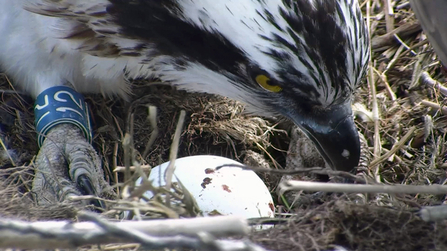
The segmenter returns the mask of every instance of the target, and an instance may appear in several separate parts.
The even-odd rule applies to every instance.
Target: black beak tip
[[[308,135],[314,142],[317,148],[328,164],[330,164],[333,169],[340,171],[352,172],[358,165],[360,157],[360,142],[357,130],[352,116],[347,116],[334,126],[325,126],[310,128],[308,127],[304,128]]]
[[[357,167],[359,162],[360,156],[360,142],[358,132],[354,123],[353,119],[350,115],[340,123],[327,135],[325,140],[323,140],[323,144],[326,144],[323,150],[327,156],[327,160],[332,166],[336,170],[351,172]]]

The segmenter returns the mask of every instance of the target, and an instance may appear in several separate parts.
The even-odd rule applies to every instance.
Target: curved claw
[[[91,145],[86,140],[78,128],[69,124],[60,124],[51,129],[47,135],[36,160],[36,175],[33,184],[33,191],[39,204],[52,204],[56,202],[64,202],[69,196],[76,195],[92,195],[98,197],[105,195],[108,196],[113,193],[104,177],[101,167],[101,162],[96,152]],[[90,204],[100,208],[105,208],[104,202],[95,199],[82,204]]]
[[[78,177],[77,183],[83,195],[92,195],[98,197],[98,195],[91,180],[90,179],[87,175],[83,174]],[[92,199],[90,202],[92,205],[98,208],[102,208],[105,209],[106,207],[103,201],[96,199]]]

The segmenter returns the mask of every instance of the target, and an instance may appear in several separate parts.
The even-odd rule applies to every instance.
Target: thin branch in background
[[[287,180],[289,181],[284,181],[279,184],[279,191],[283,193],[289,191],[298,191],[300,190],[318,192],[325,192],[348,193],[376,193],[399,194],[423,194],[421,193],[439,195],[447,194],[447,186],[439,185],[423,185],[419,186],[415,185],[385,185],[379,184],[375,185],[363,184],[354,184],[332,183],[319,182],[299,181]]]

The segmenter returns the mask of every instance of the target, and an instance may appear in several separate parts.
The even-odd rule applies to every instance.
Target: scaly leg
[[[41,147],[36,160],[36,172],[32,189],[39,204],[48,204],[65,201],[69,196],[78,195],[92,195],[100,197],[104,191],[112,191],[104,178],[100,160],[90,143],[91,133],[88,108],[81,95],[70,88],[65,86],[56,86],[46,90],[37,97],[35,106],[36,128],[39,134],[38,140]],[[99,207],[104,207],[103,203],[93,199],[92,204]]]

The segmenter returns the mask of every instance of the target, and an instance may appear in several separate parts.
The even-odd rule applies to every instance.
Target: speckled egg
[[[217,169],[215,168],[226,164],[237,165],[242,165],[238,162],[224,157],[204,155],[180,158],[175,161],[176,168],[174,173],[173,182],[180,180],[183,185],[197,201],[198,206],[205,216],[218,214],[225,215],[235,215],[248,218],[263,217],[273,217],[275,207],[269,191],[263,182],[256,173],[250,170],[246,170],[236,167],[224,167]],[[153,168],[148,179],[156,186],[165,186],[164,173],[170,162],[167,162]],[[147,192],[146,197],[152,197],[151,192]],[[141,177],[136,183],[141,184]]]

